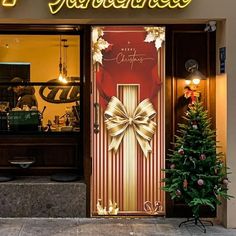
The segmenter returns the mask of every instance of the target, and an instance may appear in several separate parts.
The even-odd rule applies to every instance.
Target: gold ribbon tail
[[[113,137],[112,138],[111,142],[109,146],[109,151],[111,151],[113,149],[115,153],[117,152],[120,144],[124,136],[124,133],[121,134],[121,135]]]
[[[136,134],[136,138],[143,152],[145,157],[147,158],[150,152],[151,154],[152,150],[152,149],[148,141],[147,141],[142,138],[141,138],[137,135]]]

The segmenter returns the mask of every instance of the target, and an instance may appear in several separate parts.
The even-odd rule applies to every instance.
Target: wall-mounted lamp
[[[190,73],[186,79],[185,80],[186,85],[195,84],[193,85],[198,85],[202,79],[205,79],[205,77],[198,69],[198,63],[197,61],[193,59],[190,59],[185,62],[185,66],[186,70]]]
[[[197,87],[200,83],[202,79],[205,79],[205,77],[198,69],[198,63],[197,61],[193,59],[190,59],[185,62],[185,69],[190,73],[186,79],[185,80],[185,84],[186,84],[184,92],[184,97],[187,98],[191,97],[191,101],[193,102],[197,99],[196,98],[200,97],[200,93],[201,92],[197,91]]]

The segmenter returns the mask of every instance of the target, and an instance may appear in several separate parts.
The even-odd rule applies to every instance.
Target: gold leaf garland
[[[104,33],[102,29],[103,28],[98,27],[94,27],[92,31],[92,50],[93,60],[93,64],[98,63],[102,64],[103,57],[102,50],[104,50],[108,48],[110,44],[101,37],[105,34]]]
[[[145,42],[155,42],[155,46],[158,51],[161,46],[162,46],[162,42],[165,41],[165,28],[163,27],[144,27],[145,31],[146,29],[147,35],[144,41]]]

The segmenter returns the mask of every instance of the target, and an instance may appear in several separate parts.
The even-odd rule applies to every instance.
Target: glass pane
[[[0,55],[0,131],[29,131],[58,132],[79,131],[80,112],[80,88],[79,84],[80,72],[80,37],[73,35],[0,35],[1,48]],[[63,75],[64,81],[59,80],[59,75]]]

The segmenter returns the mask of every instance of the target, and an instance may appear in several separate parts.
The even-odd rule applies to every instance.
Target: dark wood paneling
[[[91,87],[91,26],[88,25],[81,28],[82,32],[81,39],[82,45],[81,43],[82,54],[81,58],[82,66],[82,86],[83,90],[82,97],[82,101],[83,112],[81,118],[82,143],[83,149],[84,170],[84,174],[86,186],[86,202],[87,204],[86,213],[89,218],[90,214],[90,192],[91,194],[90,182],[92,167],[92,160],[90,152],[91,144],[91,140],[90,135],[91,137],[90,126],[90,109],[91,103],[90,105]]]
[[[185,99],[183,95],[184,91],[185,83],[185,79],[189,74],[185,68],[185,62],[190,59],[193,59],[197,61],[199,65],[199,71],[207,78],[207,52],[208,54],[207,45],[207,35],[204,31],[200,31],[196,30],[197,31],[191,31],[187,32],[181,31],[172,31],[173,37],[173,44],[172,44],[174,52],[173,54],[174,64],[174,100],[175,119],[173,132],[176,132],[178,123],[183,122],[182,117],[187,108],[188,100]],[[207,99],[208,95],[207,90],[207,80],[202,80],[197,89],[201,94],[201,100],[205,107],[207,104]]]
[[[215,48],[215,33],[210,33],[204,32],[204,25],[168,25],[166,33],[166,109],[166,155],[172,147],[171,142],[174,142],[174,135],[177,129],[177,124],[183,122],[182,116],[187,109],[188,101],[183,96],[185,84],[185,79],[188,75],[188,73],[185,69],[185,62],[189,59],[194,59],[198,61],[199,65],[199,70],[207,79],[201,82],[197,89],[197,90],[201,92],[201,100],[209,112],[209,115],[212,119],[212,128],[215,128],[215,93],[216,95],[215,86],[215,57],[216,53]],[[191,212],[189,208],[181,202],[175,202],[171,200],[168,194],[166,194],[166,212],[168,217],[184,217],[191,216]],[[203,208],[202,211],[202,215],[207,216],[214,216],[215,212],[212,213],[209,209]],[[168,167],[169,163],[167,161],[166,166]]]
[[[79,34],[81,29],[79,25],[63,24],[14,24],[0,24],[0,34],[29,34],[33,35],[33,34],[37,35],[41,34],[48,35],[58,34],[59,35],[70,35]]]
[[[41,135],[34,134],[34,135],[27,134],[23,135],[17,134],[0,135],[0,169],[1,173],[5,173],[17,175],[45,175],[52,174],[60,172],[65,172],[69,173],[74,172],[78,173],[82,178],[83,174],[83,162],[80,150],[79,143],[79,137],[80,139],[79,133],[75,135],[64,135],[52,136],[54,135],[47,136],[47,134]],[[22,169],[17,166],[13,165],[8,161],[18,158],[23,158],[28,159],[34,159],[35,163],[34,163],[27,169]]]
[[[31,166],[32,168],[39,167],[49,167],[53,169],[58,167],[62,168],[66,167],[75,168],[77,165],[76,161],[74,157],[77,151],[76,145],[61,145],[63,144],[57,145],[53,144],[45,146],[46,145],[38,144],[29,146],[26,144],[21,145],[17,144],[18,145],[7,144],[6,146],[1,148],[0,153],[1,158],[0,163],[0,169],[5,168],[13,169],[13,165],[10,164],[9,161],[18,158],[23,158],[34,159],[35,163]]]

